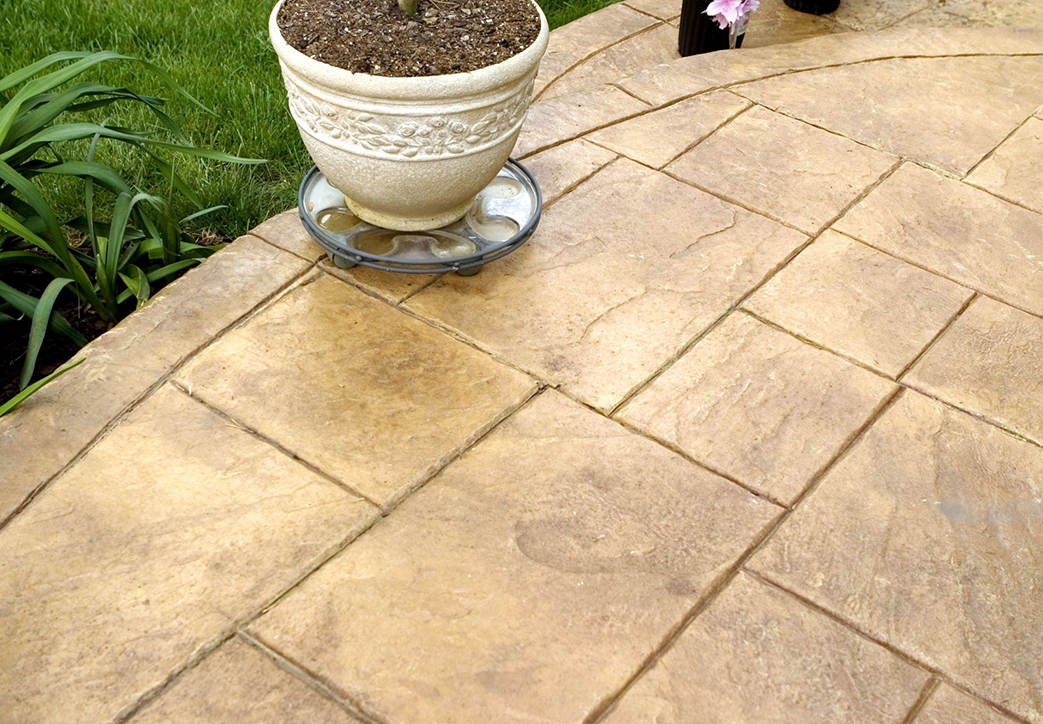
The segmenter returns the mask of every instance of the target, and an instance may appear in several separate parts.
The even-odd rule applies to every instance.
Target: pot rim
[[[549,36],[549,29],[545,15],[535,0],[530,0],[540,18],[540,29],[536,38],[527,48],[503,61],[473,71],[439,75],[394,77],[352,72],[311,58],[294,48],[285,41],[278,26],[277,16],[285,0],[279,0],[269,15],[269,37],[279,59],[287,70],[325,88],[353,95],[398,100],[418,100],[479,95],[516,81],[532,71],[545,52]]]

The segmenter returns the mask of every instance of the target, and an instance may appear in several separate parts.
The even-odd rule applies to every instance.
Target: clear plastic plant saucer
[[[413,273],[436,273],[453,271],[465,276],[476,274],[486,263],[505,256],[525,243],[537,228],[542,209],[542,197],[537,183],[528,170],[512,158],[480,193],[463,219],[438,229],[405,232],[385,229],[361,221],[347,208],[343,195],[329,184],[323,174],[314,166],[305,177],[299,191],[299,212],[304,225],[313,238],[326,250],[330,259],[341,269],[360,265],[390,271]]]

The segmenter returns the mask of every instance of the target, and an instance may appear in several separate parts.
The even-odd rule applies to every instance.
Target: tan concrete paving
[[[1043,165],[1039,161],[1043,156],[1043,120],[1031,117],[967,176],[967,181],[999,196],[1039,212],[1043,212]]]
[[[526,166],[539,180],[544,203],[549,205],[609,163],[617,157],[615,153],[588,141],[582,139],[563,144],[528,157],[525,162]]]
[[[681,724],[695,720],[718,724],[738,722],[829,724],[842,722],[901,721],[927,681],[928,674],[831,619],[818,614],[789,595],[745,573],[739,575],[657,663],[622,699],[606,722],[655,722],[659,724]]]
[[[681,457],[550,390],[506,422],[387,519],[250,627],[254,635],[315,673],[379,721],[579,721],[601,701],[606,691],[628,676],[634,664],[654,652],[663,637],[782,511],[713,474],[693,467]]]
[[[745,308],[815,344],[821,345],[894,378],[907,368],[971,298],[973,291],[859,243],[834,231],[827,231],[745,302]]]
[[[431,476],[444,462],[537,390],[534,380],[495,361],[327,275],[297,286],[258,315],[211,346],[177,374],[176,380],[184,389],[306,460],[382,507],[390,505]],[[346,317],[356,320],[349,329],[341,328],[337,321]],[[398,454],[406,444],[411,454]]]
[[[925,163],[962,177],[997,143],[1034,111],[1040,61],[1038,57],[968,58],[919,58],[881,61],[863,66],[841,66],[763,80],[743,86],[739,93],[760,104],[843,135],[858,142]],[[874,97],[879,88],[888,88],[885,101]],[[902,109],[916,108],[915,114]]]
[[[892,383],[743,314],[732,315],[620,410],[619,418],[673,444],[697,460],[774,499],[789,504],[798,496],[819,469],[825,466],[895,388]]]
[[[814,234],[831,221],[869,186],[878,179],[898,161],[895,157],[858,144],[848,139],[773,112],[761,106],[753,106],[665,168],[666,172],[753,210],[792,225],[806,233]]]
[[[959,411],[912,392],[905,392],[865,434],[863,440],[823,478],[813,493],[751,561],[752,568],[877,639],[946,674],[954,681],[1029,720],[1043,719],[1039,662],[1043,660],[1043,639],[1036,635],[1043,620],[1039,591],[1043,585],[1043,531],[1040,524],[1041,449]]]
[[[407,301],[408,309],[448,327],[488,351],[604,411],[610,411],[699,332],[742,298],[807,239],[803,234],[739,208],[627,159],[613,162],[546,211],[538,237],[473,280],[449,274]],[[658,208],[654,215],[634,214],[634,209]]]
[[[1003,714],[987,704],[963,693],[946,684],[942,684],[931,696],[914,721],[918,724],[950,724],[966,722],[968,724],[1009,724],[1016,720]]]
[[[661,168],[697,143],[703,140],[732,118],[749,107],[750,103],[727,91],[717,91],[694,97],[624,122],[615,124],[589,134],[586,138],[649,166]]]
[[[85,351],[86,361],[0,423],[0,722],[155,721],[413,721],[1042,722],[1043,538],[1043,219],[1039,212],[1038,120],[1043,117],[1043,32],[985,25],[1037,24],[1033,2],[867,2],[830,18],[799,17],[765,0],[761,27],[797,43],[752,47],[648,66],[671,35],[672,1],[632,0],[557,32],[518,151],[548,192],[544,219],[531,243],[472,277],[408,277],[330,266],[291,210],[268,221],[185,277]],[[613,85],[571,90],[611,76]]]
[[[1040,214],[1013,205],[955,179],[937,174],[918,165],[906,163],[835,224],[836,229],[886,252],[1037,315],[1043,314],[1043,237],[1040,231]]]
[[[352,724],[359,721],[338,705],[286,671],[280,670],[272,659],[239,639],[232,639],[175,683],[171,689],[133,719],[140,724],[201,723],[212,724],[257,721],[282,722],[286,724],[300,724],[333,723]]]
[[[1043,319],[980,296],[910,371],[908,378],[910,384],[930,394],[960,407],[985,416],[1043,445],[1043,352]]]
[[[149,392],[161,377],[264,300],[307,270],[309,263],[285,253],[276,253],[254,236],[239,239],[159,293],[146,307],[91,343],[75,357],[86,359],[73,375],[63,376],[37,393],[33,405],[23,407],[17,415],[6,417],[0,425],[0,460],[5,461],[0,490],[0,522],[9,516],[32,492],[61,472],[67,463],[104,431],[108,422]]]
[[[106,721],[130,709],[141,698],[276,597],[372,521],[378,510],[167,384],[132,413],[0,532],[0,611],[5,639],[0,651],[0,717],[9,722]]]

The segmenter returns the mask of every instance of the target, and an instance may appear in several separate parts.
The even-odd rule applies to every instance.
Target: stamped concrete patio
[[[662,62],[656,43],[677,41],[669,2],[633,0],[556,31],[518,152],[541,181],[549,204],[531,243],[472,278],[399,276],[330,267],[291,211],[269,220],[190,273],[82,353],[87,360],[0,423],[0,722],[330,721],[1043,722],[1043,62],[1043,31],[990,28],[989,3],[875,2],[880,16],[799,17],[768,1],[748,40],[827,34],[799,42]],[[1040,3],[1023,2],[1020,19],[1039,25]]]

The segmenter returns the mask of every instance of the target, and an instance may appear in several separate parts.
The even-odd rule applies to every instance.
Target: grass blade
[[[196,212],[185,217],[180,220],[180,224],[186,224],[201,217],[223,209],[228,208],[227,205],[217,205]]]

